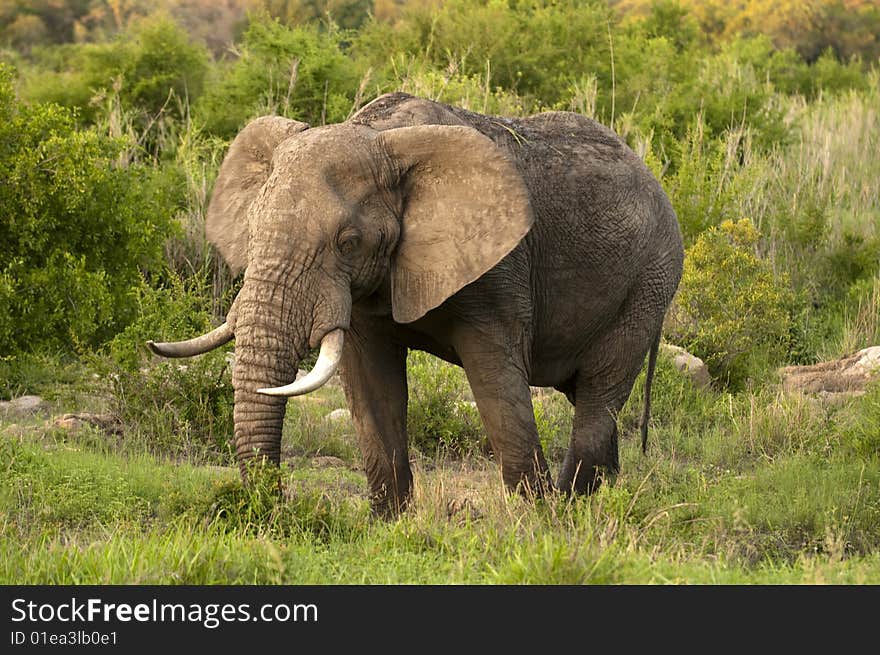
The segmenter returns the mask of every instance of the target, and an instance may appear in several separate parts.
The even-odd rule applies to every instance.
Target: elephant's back
[[[662,248],[661,241],[672,243],[679,238],[677,220],[660,185],[642,161],[616,133],[598,122],[573,112],[551,111],[520,118],[511,118],[486,115],[398,92],[380,96],[348,119],[380,131],[417,125],[466,125],[484,134],[508,155],[522,175],[529,193],[537,222],[523,244],[531,250],[548,250],[538,254],[538,262],[548,258],[556,268],[593,266],[600,270],[615,261],[638,267],[641,257],[650,257],[651,242]]]

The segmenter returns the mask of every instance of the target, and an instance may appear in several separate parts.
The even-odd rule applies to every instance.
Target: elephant
[[[188,341],[147,344],[157,354],[175,358],[200,354],[235,339],[234,394],[234,446],[243,478],[253,460],[278,464],[286,399],[318,389],[339,369],[360,449],[374,513],[396,516],[411,497],[413,481],[407,442],[407,352],[416,348],[463,367],[506,488],[587,495],[619,470],[617,417],[648,357],[641,436],[646,445],[651,386],[663,319],[681,278],[684,249],[677,217],[662,187],[641,160],[612,130],[579,114],[555,110],[521,118],[489,116],[399,92],[380,96],[340,123],[317,127],[278,116],[262,116],[247,124],[232,142],[221,165],[206,215],[206,234],[235,275],[244,270],[243,282],[221,327]],[[574,405],[572,437],[554,485],[536,429],[530,386],[555,387]],[[309,374],[294,381],[302,357],[320,345],[319,357]]]

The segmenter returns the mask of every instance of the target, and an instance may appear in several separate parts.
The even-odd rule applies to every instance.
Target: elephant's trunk
[[[282,426],[285,413],[286,398],[271,397],[237,388],[235,392],[235,403],[234,412],[236,457],[243,478],[247,478],[247,467],[252,460],[261,459],[276,465],[280,464],[280,450]]]
[[[236,347],[236,363],[233,371],[234,401],[234,433],[236,456],[243,477],[246,477],[247,466],[255,459],[264,459],[276,465],[280,463],[280,451],[283,422],[287,398],[270,396],[258,393],[257,389],[269,384],[282,384],[295,374],[300,356],[287,347],[273,348],[255,347],[253,342],[277,341],[277,336],[270,339],[268,335],[258,339],[238,337]]]
[[[268,396],[257,392],[261,387],[283,385],[295,376],[298,365],[306,351],[312,322],[305,303],[286,301],[292,294],[265,275],[256,279],[250,279],[250,269],[245,275],[245,283],[236,300],[238,315],[235,330],[236,341],[235,360],[232,376],[234,390],[234,441],[237,459],[243,478],[247,479],[247,468],[256,458],[279,465],[283,422],[286,408],[286,398]]]
[[[234,421],[236,455],[242,474],[246,479],[248,466],[255,458],[276,464],[280,463],[282,428],[288,396],[313,390],[328,380],[338,365],[343,339],[343,330],[348,327],[350,312],[350,297],[315,293],[319,283],[305,274],[296,276],[301,284],[289,288],[272,282],[272,276],[264,271],[249,271],[236,303],[238,311],[236,326],[236,360],[232,379],[235,392]],[[288,393],[300,362],[314,339],[322,337],[321,354],[312,375],[294,384],[294,394]],[[265,393],[279,387],[284,393]]]

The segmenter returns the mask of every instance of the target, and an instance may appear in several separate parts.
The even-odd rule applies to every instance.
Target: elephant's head
[[[207,214],[207,235],[235,273],[245,268],[244,283],[224,324],[207,335],[179,343],[149,343],[154,352],[166,356],[194,356],[236,338],[235,393],[235,445],[240,466],[256,455],[278,463],[286,397],[312,391],[330,379],[340,360],[345,332],[349,329],[352,304],[378,291],[397,322],[412,323],[498,263],[525,236],[533,221],[526,188],[513,162],[489,139],[470,127],[430,125],[377,131],[365,126],[346,123],[317,128],[279,117],[262,117],[248,124],[233,142],[221,168]],[[309,375],[293,383],[299,363],[310,347],[321,347],[318,362]]]

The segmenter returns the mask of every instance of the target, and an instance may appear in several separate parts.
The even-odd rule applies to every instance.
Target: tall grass
[[[5,583],[501,583],[703,583],[878,582],[880,475],[876,453],[853,448],[853,427],[876,415],[877,391],[836,413],[801,398],[760,394],[744,398],[694,391],[674,384],[655,411],[651,454],[643,457],[633,431],[622,432],[622,470],[616,481],[588,499],[556,496],[535,500],[506,492],[497,465],[481,458],[450,460],[426,467],[416,460],[413,506],[396,522],[370,519],[363,474],[346,469],[282,468],[286,497],[241,488],[235,470],[157,462],[152,457],[97,452],[84,443],[37,430],[27,437],[0,436],[4,464],[0,495],[0,579]],[[701,422],[673,400],[676,392],[705,407]],[[674,373],[664,363],[663,388]]]

